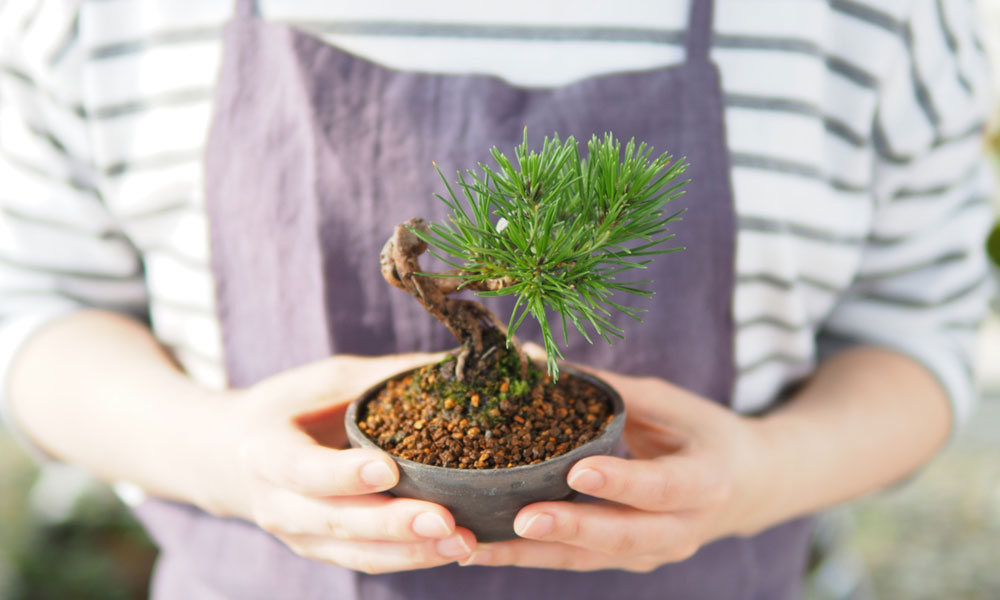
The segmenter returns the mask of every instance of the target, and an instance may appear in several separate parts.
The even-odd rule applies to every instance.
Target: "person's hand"
[[[277,537],[299,555],[369,573],[377,573],[433,567],[469,557],[475,542],[473,533],[456,525],[448,509],[426,501],[393,497],[378,493],[393,487],[398,479],[397,467],[387,453],[363,449],[338,449],[347,445],[342,421],[349,402],[372,385],[394,373],[439,359],[441,355],[413,354],[373,358],[337,356],[276,375],[248,389],[227,393],[222,410],[224,432],[220,432],[214,480],[204,486],[208,491],[202,506],[214,513],[241,517],[253,522]]]
[[[609,501],[591,503],[545,502],[532,504],[519,511],[514,528],[523,539],[480,545],[464,565],[514,565],[528,567],[577,570],[623,569],[645,573],[667,563],[685,560],[708,542],[727,535],[752,533],[766,524],[756,522],[753,507],[759,502],[760,474],[764,446],[751,421],[661,379],[628,377],[606,372],[596,372],[622,394],[627,410],[625,438],[634,460],[605,456],[588,457],[575,464],[568,476],[568,484],[577,491]]]

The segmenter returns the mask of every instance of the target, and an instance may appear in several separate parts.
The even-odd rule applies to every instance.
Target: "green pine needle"
[[[431,224],[428,232],[414,232],[427,243],[452,259],[433,253],[452,266],[460,268],[467,283],[507,277],[514,285],[494,292],[478,292],[480,296],[517,295],[507,334],[513,336],[528,313],[540,323],[550,374],[556,379],[562,355],[553,335],[547,311],[558,313],[564,340],[568,340],[568,323],[590,342],[587,327],[607,341],[623,337],[623,331],[608,319],[616,311],[638,321],[641,310],[610,300],[615,291],[650,297],[649,281],[617,280],[633,269],[644,269],[654,256],[683,249],[661,246],[674,236],[666,232],[669,224],[680,220],[681,211],[664,215],[664,205],[680,196],[687,181],[678,179],[688,166],[683,159],[674,163],[666,152],[654,158],[652,147],[631,140],[624,146],[610,133],[590,139],[584,159],[575,139],[545,138],[540,151],[529,150],[526,129],[522,143],[514,149],[514,162],[495,147],[490,151],[496,166],[478,164],[479,171],[460,172],[454,185],[438,170],[448,194],[436,196],[450,208],[447,222]]]

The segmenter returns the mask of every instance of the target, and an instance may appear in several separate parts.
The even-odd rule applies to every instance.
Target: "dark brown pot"
[[[613,419],[595,439],[565,454],[533,465],[483,470],[450,468],[426,465],[391,455],[399,467],[400,477],[398,484],[389,491],[393,495],[422,499],[440,504],[450,510],[457,524],[469,528],[482,543],[517,538],[513,528],[513,520],[522,507],[535,502],[567,499],[574,495],[566,480],[569,471],[576,462],[587,456],[613,453],[621,437],[625,422],[625,408],[620,396],[611,386],[594,376],[569,368],[563,368],[563,373],[588,381],[607,395],[613,406]],[[379,393],[387,382],[412,372],[407,371],[386,380],[371,388],[349,405],[346,415],[346,432],[352,447],[382,449],[359,430],[357,422],[362,407]]]

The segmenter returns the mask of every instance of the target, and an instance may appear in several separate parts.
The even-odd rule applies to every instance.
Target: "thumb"
[[[344,373],[340,388],[346,395],[348,399],[352,399],[384,380],[404,372],[426,365],[436,363],[444,358],[445,353],[417,353],[397,354],[378,357],[356,357],[357,363],[346,365],[350,373]]]
[[[543,347],[542,347],[536,343],[530,341],[522,344],[522,349],[529,358],[534,361],[542,361],[546,360],[546,353]]]
[[[372,357],[350,355],[336,355],[279,373],[262,382],[263,386],[286,398],[285,407],[308,407],[314,405],[317,398],[321,398],[328,402],[346,403],[381,381],[398,373],[439,360],[444,357],[444,353],[411,353]]]
[[[438,362],[445,358],[446,352],[438,352],[436,353],[411,353],[387,355],[387,356],[368,359],[372,364],[373,372],[379,374],[378,380],[387,378],[400,372]]]

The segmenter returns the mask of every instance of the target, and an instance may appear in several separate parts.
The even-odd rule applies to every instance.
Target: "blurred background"
[[[964,435],[909,483],[826,515],[818,531],[809,580],[808,600],[983,600],[1000,598],[1000,301],[998,297],[980,336],[979,379],[983,400]],[[0,423],[0,600],[144,599],[156,550],[109,487],[70,467],[50,464],[40,469],[3,430]],[[987,35],[985,42],[992,55],[996,82],[1000,83],[1000,0],[980,0]],[[984,141],[1000,173],[1000,128],[994,121],[991,135]]]

